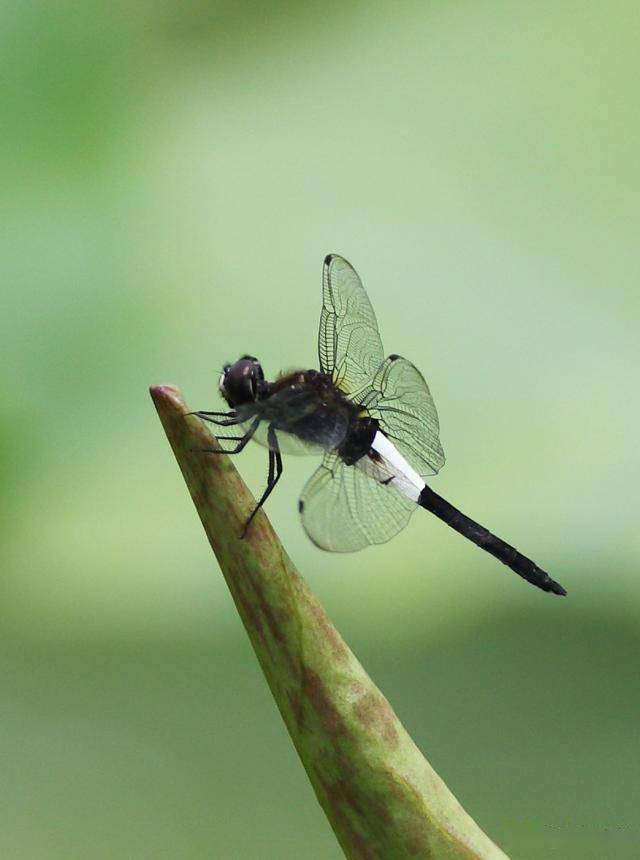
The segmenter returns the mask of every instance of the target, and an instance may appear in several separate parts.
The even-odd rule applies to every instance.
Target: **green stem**
[[[273,695],[319,801],[345,853],[350,860],[390,860],[397,858],[502,858],[506,857],[471,819],[419,751],[382,693],[378,690],[331,623],[321,605],[298,574],[263,512],[258,513],[244,541],[238,538],[255,501],[227,456],[195,453],[194,449],[216,446],[215,440],[197,416],[190,416],[178,390],[169,385],[152,387],[151,395],[211,545]]]

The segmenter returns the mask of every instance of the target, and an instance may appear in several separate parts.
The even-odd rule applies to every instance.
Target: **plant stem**
[[[479,858],[497,860],[507,857],[476,825],[422,755],[386,700],[351,652],[291,562],[263,512],[257,514],[244,540],[238,538],[255,502],[227,455],[198,454],[194,449],[215,447],[215,440],[197,416],[189,415],[179,391],[170,385],[151,387],[151,395],[205,530],[272,693],[318,799],[346,855],[351,860],[394,860],[398,858]]]

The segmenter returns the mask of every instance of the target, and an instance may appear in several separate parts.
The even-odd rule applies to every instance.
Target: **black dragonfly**
[[[374,312],[357,272],[342,256],[331,254],[325,258],[323,266],[323,298],[318,343],[320,370],[299,370],[282,374],[273,383],[266,380],[259,360],[247,354],[234,363],[225,365],[219,381],[220,393],[231,409],[226,412],[198,411],[197,416],[220,427],[216,432],[220,442],[233,443],[232,448],[205,450],[212,453],[238,454],[252,438],[268,448],[269,467],[266,489],[248,520],[243,534],[278,482],[283,470],[282,453],[322,453],[323,461],[308,481],[298,501],[303,527],[316,546],[333,552],[347,552],[386,542],[405,527],[417,506],[427,509],[532,584],[545,591],[565,596],[565,589],[527,557],[458,510],[426,485],[425,478],[436,474],[446,462],[439,438],[438,415],[427,384],[417,367],[395,353],[385,358]]]

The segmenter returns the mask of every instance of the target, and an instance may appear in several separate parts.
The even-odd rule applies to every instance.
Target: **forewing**
[[[416,505],[387,485],[381,482],[385,477],[382,471],[366,457],[354,465],[346,465],[337,454],[331,452],[325,455],[323,462],[307,482],[300,497],[299,508],[303,526],[313,543],[325,550],[336,552],[353,552],[371,544],[379,544],[388,541],[406,526]]]
[[[369,411],[370,415],[378,420],[383,431],[390,438],[414,469],[423,477],[437,473],[444,464],[445,458],[439,437],[439,423],[436,408],[425,379],[415,366],[401,356],[391,355],[383,362],[373,378],[370,388],[362,392],[354,399]]]
[[[321,370],[331,376],[335,384],[346,393],[353,396],[371,383],[372,378],[383,360],[384,354],[375,314],[359,277],[351,265],[343,258],[337,255],[329,255],[325,258],[323,270],[323,306],[321,314],[318,345]]]

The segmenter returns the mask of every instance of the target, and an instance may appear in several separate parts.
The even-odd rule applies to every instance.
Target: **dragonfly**
[[[219,391],[229,408],[225,411],[199,411],[194,414],[216,426],[219,447],[201,449],[210,454],[239,454],[252,439],[268,449],[268,475],[266,488],[247,521],[242,538],[283,474],[283,454],[322,454],[322,462],[305,485],[297,506],[306,533],[316,546],[332,552],[350,552],[389,541],[407,525],[415,509],[426,509],[528,582],[547,592],[565,596],[566,590],[529,558],[454,507],[427,484],[425,479],[437,474],[446,461],[439,435],[439,419],[429,387],[419,370],[408,360],[394,353],[385,357],[376,317],[360,278],[350,263],[340,255],[330,253],[323,261],[322,288],[323,299],[318,338],[319,370],[308,369],[283,372],[273,381],[267,381],[258,358],[245,354],[235,363],[225,364],[219,379]]]

